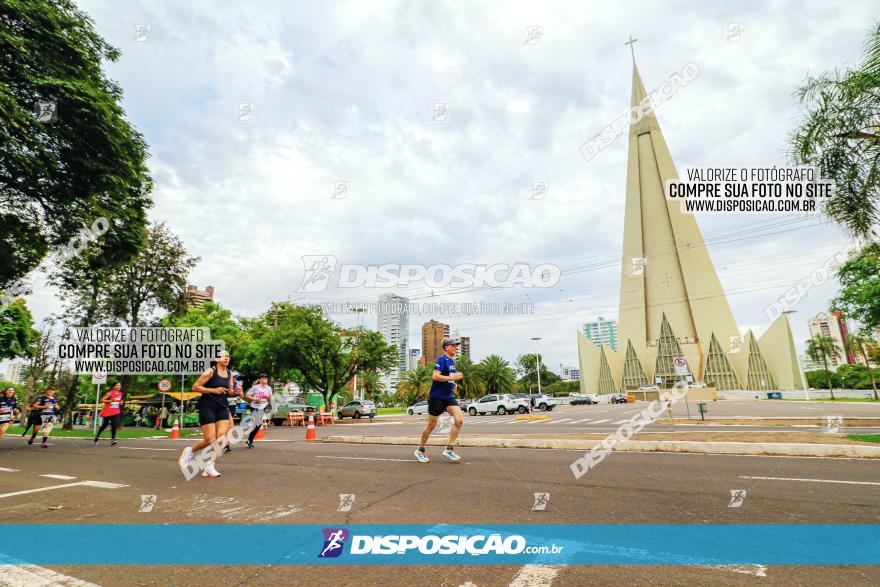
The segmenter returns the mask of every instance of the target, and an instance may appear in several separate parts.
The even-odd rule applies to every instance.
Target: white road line
[[[587,422],[591,421],[591,418],[587,418],[579,420],[573,421],[572,420],[571,424],[576,424],[580,423]]]
[[[60,480],[72,480],[77,478],[73,476],[71,476],[55,474],[44,474],[39,476],[43,477]]]
[[[535,424],[541,422],[547,422],[547,420],[542,420],[532,419],[534,420],[530,420],[524,421],[528,424]]]
[[[765,480],[788,481],[823,483],[846,484],[880,486],[880,482],[854,481],[817,479],[797,478],[766,477],[756,476],[739,476],[739,478],[750,479]]]
[[[631,421],[628,419],[622,419],[624,420],[615,421],[614,424],[621,424]]]
[[[7,587],[98,587],[96,584],[58,573],[49,569],[34,565],[10,565],[2,564],[0,568],[0,586]]]
[[[356,457],[336,456],[316,455],[316,458],[340,459],[351,460],[358,460],[381,461],[404,462],[408,462],[417,463],[416,458],[408,459],[378,458],[366,457]],[[460,463],[468,465],[472,463]]]
[[[177,449],[167,448],[159,448],[137,447],[119,447],[120,449],[129,450],[140,450],[163,451],[177,451]]]
[[[554,420],[547,422],[552,424],[559,423],[571,420],[570,418],[562,418],[564,419]]]
[[[601,419],[603,420],[598,420],[592,423],[595,424],[599,424],[603,423],[608,422],[611,420],[609,419]]]
[[[17,472],[20,470],[10,468],[6,468],[0,467],[0,471],[5,472]]]
[[[560,570],[562,566],[554,565],[547,565],[534,564],[522,566],[522,568],[509,585],[509,587],[549,587],[553,582]]]
[[[79,482],[56,485],[40,488],[9,493],[4,494],[0,494],[0,499],[14,496],[41,492],[70,487],[83,486],[107,489],[116,489],[126,487],[129,485],[92,481],[82,481]]]

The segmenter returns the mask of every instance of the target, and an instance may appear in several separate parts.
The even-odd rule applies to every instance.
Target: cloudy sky
[[[147,138],[155,186],[152,220],[165,221],[201,261],[190,278],[194,284],[215,286],[219,302],[240,314],[256,314],[278,299],[305,302],[370,301],[391,290],[421,302],[535,302],[534,316],[417,316],[410,320],[410,346],[420,347],[420,323],[436,317],[471,337],[474,359],[496,352],[510,359],[532,349],[531,336],[541,336],[548,365],[576,365],[575,325],[596,316],[617,317],[627,143],[623,136],[588,162],[578,148],[629,107],[632,58],[623,42],[637,36],[636,60],[649,91],[689,62],[698,63],[700,75],[656,111],[677,168],[786,165],[786,139],[800,116],[792,93],[808,72],[820,72],[857,62],[867,30],[879,15],[871,2],[745,2],[717,5],[689,2],[488,2],[468,4],[439,1],[311,2],[252,2],[79,0],[99,31],[123,56],[106,70],[124,88],[126,115]],[[762,333],[768,324],[763,309],[847,242],[844,232],[818,218],[703,215],[698,219],[740,327]],[[506,289],[453,295],[421,286],[396,289],[329,289],[319,293],[296,293],[304,274],[302,255],[332,255],[342,264],[557,263],[564,271],[557,286],[545,289]],[[837,285],[830,283],[809,292],[792,318],[797,340],[807,338],[806,317],[825,308]],[[36,276],[30,304],[40,319],[59,308],[51,290]],[[531,198],[533,182],[548,183],[546,198]],[[433,104],[449,104],[446,120],[434,120]],[[241,104],[253,104],[251,121],[239,121]],[[333,197],[336,182],[350,182],[345,197]],[[351,316],[335,316],[343,324],[357,323]],[[740,35],[730,33],[731,23],[742,24]],[[529,27],[542,27],[528,42]]]

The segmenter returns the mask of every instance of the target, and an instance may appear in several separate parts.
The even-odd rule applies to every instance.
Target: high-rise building
[[[7,380],[12,383],[16,384],[20,384],[24,383],[24,371],[27,363],[22,361],[13,361],[9,366],[7,374]]]
[[[618,347],[618,328],[617,321],[613,320],[607,320],[600,316],[597,320],[585,323],[583,328],[585,336],[597,345],[604,345],[610,347],[612,351],[617,351]]]
[[[604,393],[637,388],[650,384],[669,387],[679,380],[672,358],[683,355],[686,359],[689,377],[720,390],[803,390],[803,378],[786,312],[780,315],[758,340],[750,330],[741,335],[732,313],[694,215],[680,211],[680,203],[666,198],[666,184],[679,176],[638,70],[633,62],[631,106],[637,117],[630,117],[619,307],[619,351],[592,342],[583,332],[577,333],[582,392]]]
[[[830,367],[835,368],[842,364],[855,362],[853,358],[845,352],[845,341],[849,330],[847,326],[846,321],[838,311],[831,314],[820,312],[807,320],[810,338],[817,335],[825,336],[833,339],[837,352],[835,355],[828,357],[828,363]]]
[[[423,324],[422,329],[422,352],[426,364],[432,364],[443,353],[442,344],[443,339],[448,338],[450,334],[450,326],[432,319],[428,322]]]
[[[459,357],[466,357],[469,361],[471,357],[470,337],[461,335],[459,329],[452,332],[450,338],[460,341],[460,343],[457,355]]]
[[[420,349],[410,349],[409,354],[409,362],[408,366],[409,370],[415,370],[419,366],[420,362],[420,358],[421,354]]]
[[[382,374],[381,379],[388,391],[395,390],[401,374],[409,368],[409,360],[408,337],[409,330],[408,313],[408,298],[393,294],[381,294],[379,298],[377,317],[377,329],[382,335],[386,342],[398,348],[398,361],[395,367],[387,372]]]
[[[214,301],[214,287],[210,285],[204,290],[199,290],[196,285],[188,284],[186,287],[185,297],[187,306],[198,308],[204,305],[205,303]]]

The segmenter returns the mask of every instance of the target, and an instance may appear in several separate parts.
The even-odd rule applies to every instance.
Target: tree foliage
[[[128,260],[141,246],[152,184],[146,166],[147,148],[142,136],[125,120],[120,87],[103,74],[104,61],[117,61],[120,52],[108,45],[96,32],[92,21],[68,0],[6,0],[0,4],[0,192],[0,282],[0,288],[12,283],[36,267],[49,252],[65,247],[84,228],[102,216],[109,220],[109,229],[94,246],[100,248],[99,262],[108,266]],[[52,116],[40,119],[46,111]]]
[[[23,299],[16,299],[0,311],[0,360],[21,357],[27,358],[33,356],[34,346],[39,336],[39,332],[33,328],[33,319],[31,313]]]

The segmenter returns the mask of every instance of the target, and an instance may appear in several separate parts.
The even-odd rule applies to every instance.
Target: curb
[[[820,444],[676,441],[655,441],[630,440],[618,442],[612,450],[622,452],[667,452],[717,454],[795,456],[866,458],[880,458],[880,446]],[[590,451],[594,446],[601,446],[601,440],[566,439],[482,438],[459,438],[456,445],[466,447],[551,449],[578,450]],[[355,436],[329,436],[320,440],[329,443],[378,444],[387,445],[416,445],[419,439],[413,437]],[[445,439],[429,439],[428,445],[445,445]]]

